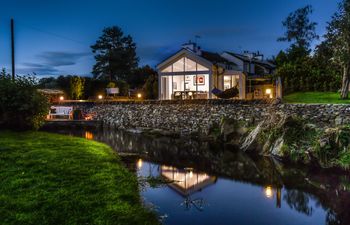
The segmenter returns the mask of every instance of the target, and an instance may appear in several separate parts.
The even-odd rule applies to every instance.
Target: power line
[[[90,46],[90,44],[80,41],[64,36],[56,33],[44,30],[27,24],[25,24],[21,22],[16,22],[21,26],[26,27],[36,31],[50,35],[59,38],[70,41],[86,46]]]

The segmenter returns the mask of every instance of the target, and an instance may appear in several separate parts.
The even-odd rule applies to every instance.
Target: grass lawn
[[[0,224],[36,224],[146,224],[158,224],[157,219],[153,212],[144,208],[140,201],[136,176],[125,169],[121,164],[118,157],[111,148],[101,143],[78,138],[40,132],[25,132],[19,133],[0,130]]]
[[[340,99],[340,95],[339,93],[331,92],[297,92],[285,96],[283,97],[283,101],[287,103],[318,103],[339,104],[350,104],[350,100],[342,100]]]

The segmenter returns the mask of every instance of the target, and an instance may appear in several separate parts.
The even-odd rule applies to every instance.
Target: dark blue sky
[[[223,50],[240,51],[246,50],[263,52],[268,57],[276,54],[280,50],[286,48],[287,44],[275,41],[283,32],[281,22],[291,11],[309,4],[314,7],[314,13],[311,18],[318,23],[317,31],[320,36],[325,32],[326,23],[337,9],[337,0],[213,0],[126,0],[122,1],[112,0],[61,0],[57,1],[37,0],[1,0],[0,27],[0,67],[10,68],[10,31],[9,26],[11,17],[15,18],[16,46],[16,57],[17,73],[24,74],[35,72],[39,75],[50,75],[67,74],[90,75],[94,60],[89,46],[94,43],[101,34],[102,29],[107,26],[118,25],[128,34],[132,36],[137,45],[141,65],[148,64],[154,66],[165,57],[179,49],[182,43],[193,40],[196,34],[202,37],[197,41],[203,49],[219,52]]]

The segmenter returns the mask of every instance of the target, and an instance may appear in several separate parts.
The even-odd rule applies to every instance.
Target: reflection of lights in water
[[[143,159],[139,159],[137,163],[138,168],[141,168],[143,163],[142,160]]]
[[[266,188],[265,186],[265,196],[268,198],[272,198],[273,196],[273,191],[271,186],[267,186]]]
[[[93,138],[93,133],[92,133],[88,131],[86,131],[85,134],[85,138],[89,140],[92,140]]]

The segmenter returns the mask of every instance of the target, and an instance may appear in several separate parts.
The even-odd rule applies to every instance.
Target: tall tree
[[[342,70],[342,76],[341,99],[347,99],[349,93],[350,71],[349,73],[350,67],[350,0],[342,0],[339,4],[338,10],[333,16],[331,21],[327,27],[327,32],[325,37],[331,44],[333,51],[333,58],[335,62],[341,66]]]
[[[291,49],[297,49],[300,51],[304,51],[309,52],[310,45],[313,40],[319,38],[315,31],[317,23],[310,21],[310,16],[313,11],[312,6],[308,5],[293,12],[289,14],[287,18],[282,22],[283,25],[286,29],[286,31],[282,37],[278,38],[278,41],[285,41],[292,42]]]
[[[81,99],[84,93],[84,82],[85,82],[84,78],[76,76],[72,76],[70,80],[70,96],[71,98],[76,100]]]
[[[104,28],[102,36],[101,35],[95,44],[91,46],[92,51],[95,55],[96,64],[94,66],[92,72],[96,78],[106,78],[112,80],[126,80],[129,75],[132,74],[133,70],[137,68],[138,64],[138,59],[136,55],[136,45],[130,35],[125,36],[122,30],[116,26]]]

